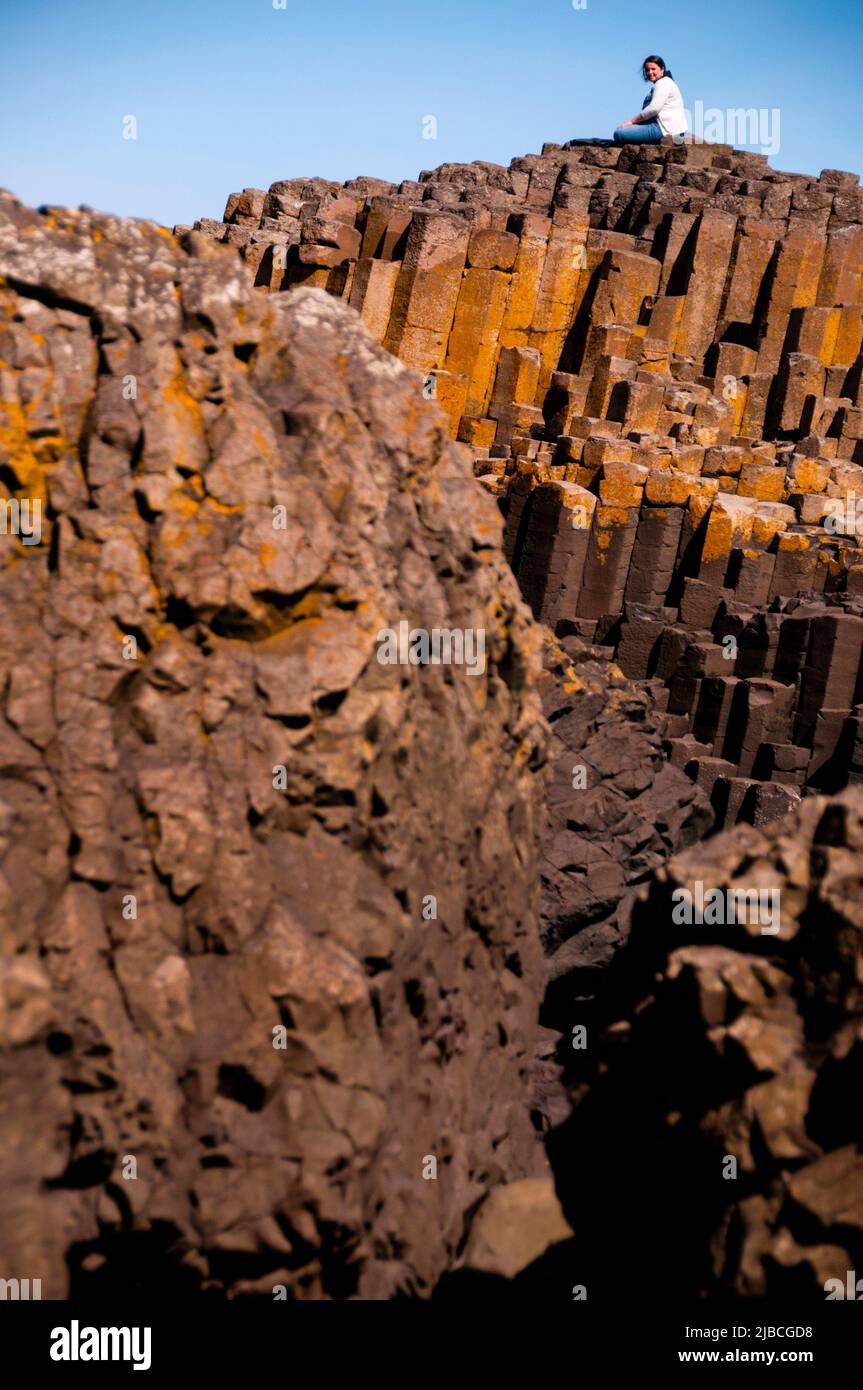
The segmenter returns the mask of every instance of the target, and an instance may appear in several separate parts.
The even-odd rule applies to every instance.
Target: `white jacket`
[[[674,80],[667,75],[660,78],[654,83],[642,109],[642,116],[658,122],[664,135],[674,136],[684,133],[687,129],[687,125],[681,92]]]

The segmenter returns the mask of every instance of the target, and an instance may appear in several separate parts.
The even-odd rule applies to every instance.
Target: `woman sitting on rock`
[[[618,126],[614,133],[615,144],[659,142],[665,136],[676,137],[681,140],[687,129],[682,95],[663,59],[655,54],[646,58],[642,66],[642,77],[652,85],[639,114]]]

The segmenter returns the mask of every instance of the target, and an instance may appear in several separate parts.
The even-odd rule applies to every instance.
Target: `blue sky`
[[[653,0],[589,0],[581,10],[567,0],[433,0],[414,4],[389,0],[288,0],[284,10],[262,0],[0,0],[0,49],[4,56],[0,104],[0,183],[28,203],[88,204],[125,215],[151,217],[169,226],[204,216],[221,218],[228,192],[305,174],[343,180],[362,173],[401,181],[445,161],[500,161],[576,136],[605,135],[640,108],[645,91],[637,69],[647,52],[661,53],[681,85],[687,108],[760,108],[780,115],[780,151],[770,159],[775,168],[815,174],[825,167],[861,170],[861,80],[863,8],[859,0],[728,0],[712,5]],[[123,139],[123,118],[137,120],[137,140]],[[423,139],[423,117],[437,120],[437,139]]]

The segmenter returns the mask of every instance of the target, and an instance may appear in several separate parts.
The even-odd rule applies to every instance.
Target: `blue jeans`
[[[616,144],[635,143],[652,143],[659,142],[663,137],[663,132],[658,122],[644,122],[615,129],[613,138]]]

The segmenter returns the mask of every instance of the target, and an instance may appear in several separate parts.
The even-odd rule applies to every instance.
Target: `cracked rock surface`
[[[44,1298],[95,1289],[268,1294],[279,1283],[295,1298],[427,1292],[466,1240],[469,1215],[495,1184],[546,1171],[528,1116],[529,1074],[542,985],[537,854],[546,735],[538,701],[539,639],[502,556],[499,515],[414,375],[370,339],[353,311],[316,288],[279,298],[255,294],[237,257],[193,234],[184,249],[160,228],[84,212],[35,215],[5,194],[0,202],[0,482],[6,495],[41,501],[41,543],[0,535],[0,1121],[3,1135],[0,1225],[4,1274],[42,1279]],[[379,664],[375,636],[403,619],[420,626],[485,630],[486,669]],[[437,1159],[437,1181],[422,1179],[427,1157]]]

